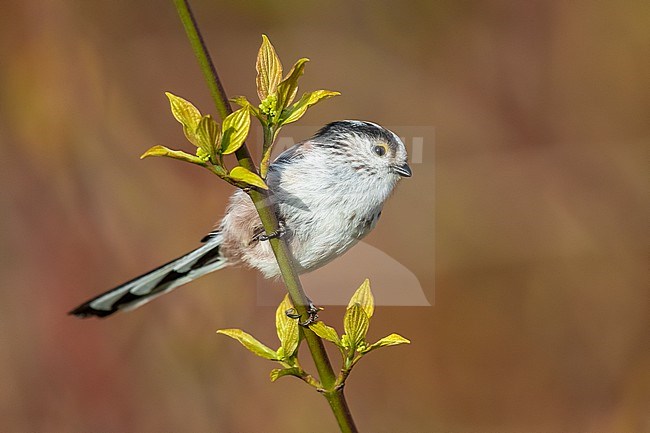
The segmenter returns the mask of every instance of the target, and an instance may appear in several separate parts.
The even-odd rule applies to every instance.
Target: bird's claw
[[[290,308],[285,311],[286,316],[292,319],[298,319],[300,318],[300,314],[293,308]]]
[[[278,229],[269,234],[263,233],[262,233],[256,238],[260,241],[267,241],[274,238],[279,238],[283,236],[286,232],[286,227],[283,221],[281,220],[279,221],[278,222]]]
[[[307,308],[307,312],[308,318],[304,321],[300,321],[297,323],[301,326],[306,327],[316,322],[318,318],[318,312],[322,310],[322,308],[315,306],[310,300]],[[302,316],[293,308],[292,308],[285,311],[285,314],[290,318],[299,320]]]

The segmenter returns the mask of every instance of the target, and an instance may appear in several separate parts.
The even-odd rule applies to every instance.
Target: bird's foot
[[[260,241],[267,241],[274,238],[279,238],[283,236],[286,232],[286,227],[284,221],[280,220],[278,222],[278,229],[269,234],[263,233],[259,234],[257,238]]]
[[[298,323],[300,326],[307,327],[312,324],[316,322],[318,318],[318,312],[324,308],[316,307],[311,300],[307,300],[309,301],[307,308],[307,314],[308,316],[306,320]],[[302,316],[293,308],[286,310],[285,314],[290,318],[299,320]]]

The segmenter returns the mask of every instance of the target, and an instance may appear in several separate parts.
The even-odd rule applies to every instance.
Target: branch
[[[312,331],[305,327],[303,331],[307,343],[323,386],[323,393],[329,404],[336,418],[342,432],[358,432],[341,387],[336,387],[336,376],[333,370],[322,340]],[[196,21],[191,11],[187,0],[173,0],[209,88],[219,114],[223,118],[232,111],[228,99],[198,28]],[[285,285],[295,308],[304,321],[308,317],[307,306],[309,302],[303,289],[294,265],[294,260],[289,247],[282,237],[270,239],[270,243],[278,262]],[[251,189],[248,193],[254,203],[266,232],[271,233],[279,228],[277,217],[268,193],[262,190]],[[257,174],[257,169],[245,144],[235,153],[240,165]]]

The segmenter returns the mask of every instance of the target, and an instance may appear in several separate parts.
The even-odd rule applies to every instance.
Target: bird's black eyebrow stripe
[[[316,141],[312,143],[312,144],[322,148],[332,149],[334,150],[340,148],[340,145],[338,144],[330,144]]]
[[[361,136],[369,136],[379,141],[383,141],[392,149],[397,147],[396,139],[392,133],[384,128],[369,122],[357,121],[337,121],[329,124],[320,129],[311,140],[320,146],[329,147],[333,146],[322,142],[333,142],[342,143],[353,134]],[[341,147],[335,145],[332,147]]]

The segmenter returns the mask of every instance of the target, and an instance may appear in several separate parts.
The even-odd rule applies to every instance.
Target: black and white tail
[[[138,277],[131,280],[86,302],[68,313],[83,318],[94,316],[99,317],[105,317],[121,310],[130,310],[138,307],[157,297],[206,274],[227,266],[227,261],[219,253],[219,247],[221,243],[221,233],[215,232],[205,238],[206,243],[191,252]]]

